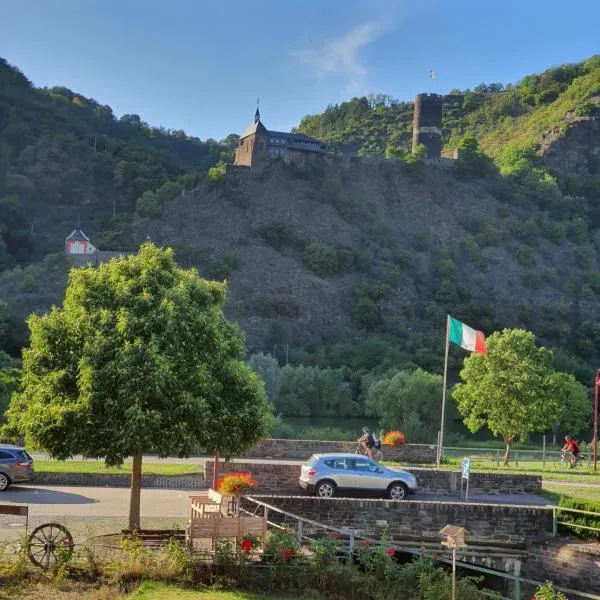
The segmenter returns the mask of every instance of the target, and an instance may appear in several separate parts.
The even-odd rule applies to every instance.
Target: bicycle
[[[381,450],[376,448],[371,448],[371,458],[376,462],[381,462],[383,459],[383,454]],[[359,442],[357,446],[354,453],[359,455],[368,456],[367,449]]]
[[[565,452],[561,452],[561,458],[554,461],[554,466],[556,470],[563,470],[567,468],[574,469],[581,465],[586,464],[587,459],[583,454],[579,454],[576,458],[573,466],[570,462],[569,452]]]

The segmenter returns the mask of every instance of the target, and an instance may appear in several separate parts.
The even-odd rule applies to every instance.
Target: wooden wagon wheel
[[[35,565],[46,570],[56,566],[60,562],[65,562],[69,560],[73,553],[74,545],[72,537],[69,531],[62,525],[55,523],[45,523],[35,528],[32,532],[28,539],[27,546],[27,553],[30,561]]]

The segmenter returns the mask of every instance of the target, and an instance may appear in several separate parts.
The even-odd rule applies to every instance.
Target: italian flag
[[[449,341],[462,347],[463,349],[480,354],[487,354],[487,349],[485,343],[485,337],[482,331],[475,330],[454,318],[450,316],[448,318],[448,337]]]

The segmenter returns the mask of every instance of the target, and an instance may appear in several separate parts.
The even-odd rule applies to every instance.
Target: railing
[[[358,534],[355,530],[348,528],[338,528],[311,520],[294,514],[246,495],[243,499],[256,505],[255,512],[240,508],[240,512],[255,516],[258,510],[262,507],[268,526],[285,529],[285,525],[271,521],[268,517],[270,512],[277,513],[296,523],[296,538],[298,543],[302,545],[303,540],[313,540],[305,531],[305,525],[309,525],[315,528],[337,533],[341,537],[348,537],[347,553],[349,562],[352,562],[354,548],[357,540],[367,541],[375,545],[380,541],[371,537]],[[502,598],[502,600],[523,600],[521,590],[522,584],[528,584],[536,586],[542,585],[546,582],[521,577],[519,562],[515,573],[500,571],[457,560],[456,565],[464,569],[495,576],[512,581],[514,586],[514,598]],[[389,545],[399,551],[419,555],[429,552],[437,555],[436,560],[452,565],[451,555],[446,557],[442,554],[449,551],[442,546],[425,548],[421,543],[417,549],[398,542],[390,541]],[[593,594],[554,585],[556,590],[575,597],[590,600],[600,600],[600,596]],[[468,556],[490,556],[492,552],[466,548],[461,550],[461,554]],[[574,509],[559,509],[592,514],[600,517],[597,513],[588,513],[588,511],[574,511]],[[556,510],[561,507],[551,507]],[[509,557],[514,559],[513,554]]]
[[[562,453],[559,449],[544,449],[540,450],[530,449],[519,449],[509,451],[509,462],[516,467],[529,467],[539,469],[548,469],[556,467],[560,470],[565,470],[570,466],[566,463],[559,465]],[[471,458],[472,466],[492,468],[501,468],[504,459],[505,449],[500,449],[469,447],[444,447],[443,454],[445,458],[461,459],[466,456]],[[590,471],[593,467],[591,458],[591,449],[586,448],[582,453],[587,459],[579,462],[575,471]]]
[[[596,517],[600,524],[600,513],[557,506],[552,506],[553,516],[553,532],[552,530],[553,537],[556,537],[558,532],[558,525],[566,526],[575,529],[583,529],[598,532],[600,533],[600,527],[593,527],[574,523],[566,521],[558,521],[558,513],[561,512],[580,514],[588,516]]]

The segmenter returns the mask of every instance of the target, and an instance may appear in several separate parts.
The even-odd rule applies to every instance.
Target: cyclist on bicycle
[[[366,426],[362,428],[362,436],[358,440],[361,446],[365,451],[367,456],[372,459],[372,450],[376,447],[376,443],[375,438],[372,432]]]
[[[565,438],[565,444],[562,450],[563,454],[568,452],[571,468],[575,467],[577,461],[580,453],[580,449],[578,443],[571,436],[567,435]]]

